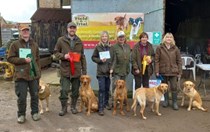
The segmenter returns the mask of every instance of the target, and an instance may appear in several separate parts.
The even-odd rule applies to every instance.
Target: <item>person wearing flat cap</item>
[[[129,65],[130,61],[130,57],[131,51],[130,45],[126,44],[126,33],[125,35],[124,31],[119,31],[117,34],[117,43],[112,46],[110,50],[112,60],[111,62],[111,66],[110,73],[113,77],[113,82],[116,82],[118,80],[126,80],[126,78],[130,71],[130,67]],[[112,83],[112,93],[114,93],[115,85],[115,83]]]
[[[18,117],[17,121],[19,122],[17,123],[25,123],[26,111],[27,92],[29,91],[31,98],[31,111],[32,119],[37,122],[40,118],[38,106],[38,92],[39,84],[38,80],[40,79],[41,75],[41,71],[40,64],[39,59],[40,61],[39,54],[39,48],[37,43],[31,38],[30,37],[30,30],[29,26],[23,26],[21,27],[20,28],[20,35],[19,39],[13,42],[10,47],[8,52],[7,61],[11,63],[15,66],[15,72],[14,76],[15,86],[15,92],[18,98],[17,101],[18,109],[17,113]]]
[[[74,114],[78,113],[77,109],[76,108],[77,100],[79,96],[80,78],[81,74],[86,74],[86,58],[84,52],[83,44],[81,40],[76,34],[77,29],[77,25],[73,22],[71,22],[67,24],[67,34],[59,38],[58,38],[54,51],[55,57],[59,59],[61,61],[60,68],[61,72],[61,76],[60,80],[61,84],[60,96],[59,97],[61,104],[62,107],[60,113],[59,111],[59,116],[64,116],[67,112],[67,102],[69,98],[70,85],[71,87],[71,93],[72,91],[71,98],[71,112]]]

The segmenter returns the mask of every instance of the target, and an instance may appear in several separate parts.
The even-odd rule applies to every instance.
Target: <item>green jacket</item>
[[[31,68],[30,63],[26,63],[25,58],[19,58],[19,48],[26,48],[26,44],[28,44],[21,38],[18,40],[14,41],[11,45],[9,50],[7,59],[10,63],[14,64],[15,68],[15,72],[14,77],[15,80],[21,80],[19,79],[30,80],[39,79],[41,76],[41,69],[40,64],[39,49],[37,43],[35,43],[30,37],[29,42],[29,46],[31,50],[34,61],[35,70],[36,74],[34,77],[30,76],[30,70]]]
[[[126,44],[122,44],[124,45],[124,50],[121,44],[117,43],[113,45],[111,49],[111,56],[112,60],[111,69],[113,69],[113,73],[117,75],[124,76],[129,74],[130,70],[130,58],[131,50],[130,45]]]
[[[70,43],[70,38],[66,35],[61,37],[60,37],[57,42],[55,46],[54,53],[55,53],[55,57],[61,60],[60,68],[61,72],[61,76],[73,78],[77,78],[81,76],[81,74],[85,74],[87,73],[86,68],[86,58],[85,58],[83,45],[81,39],[77,36],[75,34],[74,42],[75,40],[75,44],[73,48],[71,48]],[[71,70],[70,61],[65,59],[64,56],[64,55],[69,53],[70,51],[73,52],[75,52],[81,55],[80,60],[79,62],[74,62],[74,68],[75,72],[74,75],[72,75]]]
[[[169,49],[166,48],[165,44],[162,44],[157,47],[155,57],[155,73],[158,73],[165,76],[174,76],[181,75],[182,73],[182,64],[180,51],[176,45],[171,45],[171,48]]]
[[[140,70],[140,74],[142,74],[142,62],[143,56],[141,55],[140,46],[139,42],[135,44],[132,50],[131,60],[132,66],[132,74],[136,75],[135,70],[138,70],[136,69]],[[148,47],[148,51],[147,55],[150,56],[151,56],[152,62],[153,63],[151,63],[146,67],[148,71],[149,76],[151,76],[153,74],[153,70],[154,54],[155,56],[154,50],[152,46],[153,45],[148,42],[147,43]]]
[[[103,46],[100,42],[95,48],[92,55],[92,61],[96,63],[97,63],[97,77],[100,76],[107,76],[108,78],[111,65],[111,57],[110,59],[106,59],[106,62],[102,62],[99,55],[100,52],[109,51],[110,54],[110,49],[111,45],[105,46]]]

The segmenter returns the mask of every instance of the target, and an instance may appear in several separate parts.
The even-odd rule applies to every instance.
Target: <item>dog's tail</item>
[[[137,104],[137,99],[136,94],[134,94],[133,103],[131,107],[131,109],[135,109],[134,108]]]

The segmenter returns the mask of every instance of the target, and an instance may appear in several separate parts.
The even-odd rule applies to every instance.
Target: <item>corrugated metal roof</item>
[[[71,9],[67,9],[53,8],[40,8],[36,10],[36,11],[31,18],[32,22],[53,22],[51,21],[56,22],[67,22],[71,21]]]

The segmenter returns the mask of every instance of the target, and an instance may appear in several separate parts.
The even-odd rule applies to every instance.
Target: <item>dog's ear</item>
[[[89,82],[91,82],[91,77],[89,75],[88,78]]]
[[[83,80],[83,74],[80,78],[81,83]]]
[[[129,18],[129,24],[133,24],[134,20],[133,18]]]
[[[193,88],[195,88],[195,83],[192,82]]]
[[[184,89],[186,86],[186,80],[183,84]]]

